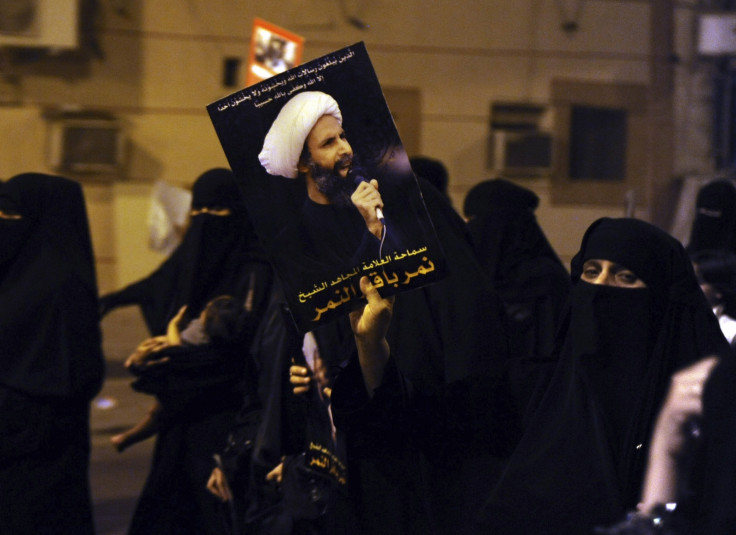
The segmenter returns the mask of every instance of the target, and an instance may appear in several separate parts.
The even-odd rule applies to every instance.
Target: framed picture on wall
[[[255,18],[253,27],[245,86],[247,87],[297,66],[301,61],[304,39],[300,36],[259,18]]]

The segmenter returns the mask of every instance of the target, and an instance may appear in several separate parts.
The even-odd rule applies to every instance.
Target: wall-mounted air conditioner
[[[125,164],[126,137],[120,121],[110,114],[89,111],[67,112],[50,111],[45,114],[47,121],[47,164],[53,169],[58,172],[88,175],[94,174],[98,178],[115,178],[122,174]]]
[[[78,47],[79,37],[79,0],[14,0],[12,1],[0,1],[0,47],[4,46],[28,48],[73,49]]]
[[[510,131],[498,130],[491,132],[490,138],[489,163],[490,168],[507,177],[517,177],[546,175],[550,172],[552,163],[552,134],[539,130],[517,131]]]

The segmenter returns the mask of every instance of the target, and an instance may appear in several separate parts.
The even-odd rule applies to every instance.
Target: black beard
[[[340,206],[352,206],[351,196],[357,186],[350,180],[341,176],[337,170],[343,168],[348,163],[351,158],[347,157],[338,161],[332,169],[323,167],[311,160],[309,164],[311,175],[319,192],[325,195],[332,204]]]

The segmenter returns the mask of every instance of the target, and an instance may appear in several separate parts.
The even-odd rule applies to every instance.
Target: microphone
[[[367,174],[363,168],[358,166],[352,166],[348,173],[348,178],[352,179],[356,186],[363,182],[371,182],[366,176]],[[383,213],[380,207],[376,207],[376,215],[378,220],[385,226],[385,221]]]

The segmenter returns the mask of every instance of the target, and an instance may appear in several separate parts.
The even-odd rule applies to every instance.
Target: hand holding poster
[[[261,241],[280,278],[291,313],[302,333],[360,305],[363,301],[358,280],[367,275],[384,297],[440,280],[446,273],[445,259],[377,79],[363,44],[358,43],[287,71],[208,105],[208,112],[232,169],[240,180],[250,214]]]

